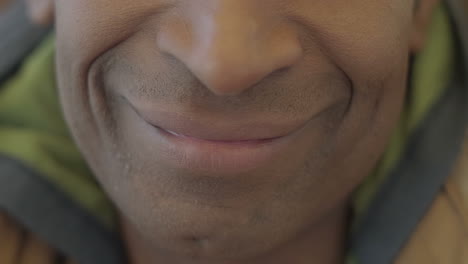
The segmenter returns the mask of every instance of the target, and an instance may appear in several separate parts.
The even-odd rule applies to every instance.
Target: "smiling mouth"
[[[288,145],[285,140],[288,136],[274,138],[241,140],[210,140],[197,138],[177,133],[153,126],[149,124],[158,140],[159,151],[163,153],[161,161],[174,168],[183,169],[191,171],[202,171],[214,175],[238,175],[246,171],[250,171],[259,167],[268,166]]]
[[[293,153],[302,139],[306,130],[317,131],[313,128],[323,114],[342,108],[344,102],[349,102],[339,98],[316,109],[313,114],[306,116],[293,116],[265,114],[233,115],[229,113],[225,115],[215,112],[208,114],[200,112],[190,112],[183,107],[172,105],[138,101],[133,102],[123,97],[130,109],[145,128],[147,135],[146,143],[158,150],[158,161],[174,169],[181,169],[191,171],[199,170],[212,175],[236,175],[262,167],[266,168],[277,162],[288,158],[286,153]]]
[[[286,136],[305,124],[308,120],[292,119],[283,121],[276,117],[269,116],[253,118],[227,117],[220,117],[214,114],[201,116],[193,113],[185,113],[176,109],[167,109],[167,107],[145,107],[143,106],[137,107],[130,104],[139,117],[150,125],[167,133],[175,137],[218,143],[232,144],[241,143],[258,143],[271,141]]]
[[[251,120],[213,120],[211,116],[199,119],[192,118],[187,115],[182,115],[175,111],[164,111],[140,109],[130,104],[131,107],[146,127],[153,139],[151,143],[157,147],[159,154],[159,161],[173,168],[193,171],[197,170],[214,175],[236,175],[262,167],[268,166],[290,146],[289,142],[295,132],[305,124],[296,125],[296,122],[274,123],[263,121],[258,122]]]
[[[160,127],[154,126],[157,128],[173,136],[181,138],[184,138],[188,140],[198,141],[202,142],[218,144],[248,145],[257,144],[263,144],[271,142],[282,137],[282,136],[275,137],[269,138],[251,139],[235,140],[213,140],[201,138],[194,137],[182,134],[169,130]]]

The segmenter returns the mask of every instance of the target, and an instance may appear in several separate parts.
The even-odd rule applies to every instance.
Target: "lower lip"
[[[174,167],[215,173],[220,174],[236,174],[255,169],[270,164],[275,157],[285,149],[290,135],[276,138],[268,139],[237,141],[214,141],[195,138],[174,134],[158,127],[150,125],[161,140],[161,152],[165,154],[163,158]]]

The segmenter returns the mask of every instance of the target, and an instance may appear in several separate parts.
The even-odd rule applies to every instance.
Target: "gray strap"
[[[81,264],[126,264],[124,251],[119,237],[102,226],[75,203],[35,172],[17,161],[0,155],[0,207],[25,227],[33,232],[56,248],[66,256]]]
[[[0,12],[0,83],[7,78],[18,65],[37,45],[50,30],[50,29],[32,25],[27,18],[25,6],[23,0],[15,0],[10,8],[4,11]]]
[[[391,264],[432,203],[451,170],[458,154],[463,141],[464,135],[466,118],[465,95],[461,96],[459,91],[461,87],[454,88],[432,112],[429,119],[420,129],[407,147],[407,151],[403,156],[401,161],[375,198],[366,215],[360,223],[351,240],[352,251],[358,259],[358,264]]]

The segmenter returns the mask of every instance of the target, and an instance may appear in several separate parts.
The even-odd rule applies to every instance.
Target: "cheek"
[[[164,6],[164,0],[146,1],[148,0],[133,0],[130,2],[123,0],[84,0],[74,1],[58,0],[55,7],[56,11],[56,27],[57,51],[63,63],[58,66],[68,68],[76,74],[88,69],[91,64],[104,53],[116,46],[121,42],[131,37],[131,35],[138,31],[141,25],[149,21],[156,19],[155,16]]]
[[[95,116],[92,99],[103,98],[103,96],[92,96],[103,91],[89,90],[89,84],[92,79],[92,66],[103,55],[124,40],[129,38],[136,30],[137,26],[152,18],[148,15],[161,7],[162,1],[134,0],[130,3],[124,0],[82,0],[76,1],[56,0],[55,4],[56,20],[56,58],[57,74],[60,96],[66,118],[76,139],[80,143],[81,139],[86,139],[86,144],[77,144],[81,146],[86,145],[90,150],[86,151],[89,157],[95,157],[101,145],[98,126]]]
[[[119,40],[124,38],[129,35],[133,25],[127,21],[132,18],[129,18],[120,15],[118,4],[112,5],[106,1],[58,1],[56,8],[56,18],[57,50],[60,56],[68,59],[67,62],[72,65],[73,70],[80,70],[90,64],[92,61],[111,47],[117,44]],[[105,8],[104,3],[109,4],[109,8]]]
[[[365,0],[334,1],[322,1],[296,0],[288,12],[295,14],[290,17],[308,32],[304,34],[310,36],[308,42],[319,47],[322,52],[353,81],[356,90],[366,86],[365,83],[372,82],[380,82],[385,79],[389,79],[391,75],[401,74],[402,66],[406,63],[409,50],[409,40],[412,17],[412,1],[400,0],[383,0],[379,1]]]
[[[331,51],[333,60],[349,77],[353,83],[355,93],[364,92],[368,88],[386,86],[377,84],[383,84],[394,79],[404,79],[406,72],[406,65],[408,61],[409,52],[408,47],[408,35],[404,32],[393,32],[393,34],[385,34],[378,31],[376,32],[367,32],[360,35],[347,35],[344,33],[332,38],[328,47]]]
[[[361,145],[362,151],[361,157],[376,157],[380,155],[399,117],[406,90],[409,54],[410,14],[406,11],[401,10],[396,14],[379,11],[376,7],[373,12],[365,11],[366,16],[361,16],[325,23],[320,34],[321,37],[319,41],[332,62],[349,77],[352,84],[352,99],[348,113],[349,119],[343,125],[344,131],[352,131],[352,127],[360,127],[362,135],[357,145],[348,149],[357,154]],[[350,159],[355,160],[354,164],[365,164],[366,160],[358,160],[357,155],[350,154]],[[351,140],[343,139],[343,142],[354,142]],[[361,14],[357,10],[355,14]],[[349,136],[343,134],[344,138]]]
[[[318,46],[334,65],[347,75],[352,84],[352,98],[347,115],[340,128],[340,134],[335,141],[337,148],[333,150],[333,155],[339,158],[339,164],[331,175],[343,175],[343,185],[349,186],[356,186],[371,170],[384,150],[390,136],[399,118],[405,96],[407,81],[410,27],[411,23],[411,4],[404,1],[377,1],[355,0],[346,1],[348,8],[343,8],[343,1],[313,1],[316,6],[316,10],[324,10],[323,14],[317,13],[310,8],[311,2],[304,0],[303,3],[309,5],[309,8],[302,7],[303,13],[300,22],[307,27],[313,38],[310,42]]]

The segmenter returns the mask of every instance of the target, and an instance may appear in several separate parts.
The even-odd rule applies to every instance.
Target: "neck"
[[[194,260],[188,256],[184,256],[155,249],[141,238],[138,231],[122,217],[122,228],[124,240],[127,246],[129,258],[131,264],[157,264],[161,263],[170,264],[254,264],[282,264],[286,263],[305,264],[315,263],[328,264],[336,264],[344,262],[345,241],[347,228],[347,208],[340,208],[325,217],[317,224],[310,227],[308,231],[300,234],[292,240],[285,243],[280,247],[272,250],[268,253],[251,259],[231,260],[233,259],[222,260],[198,259]]]

